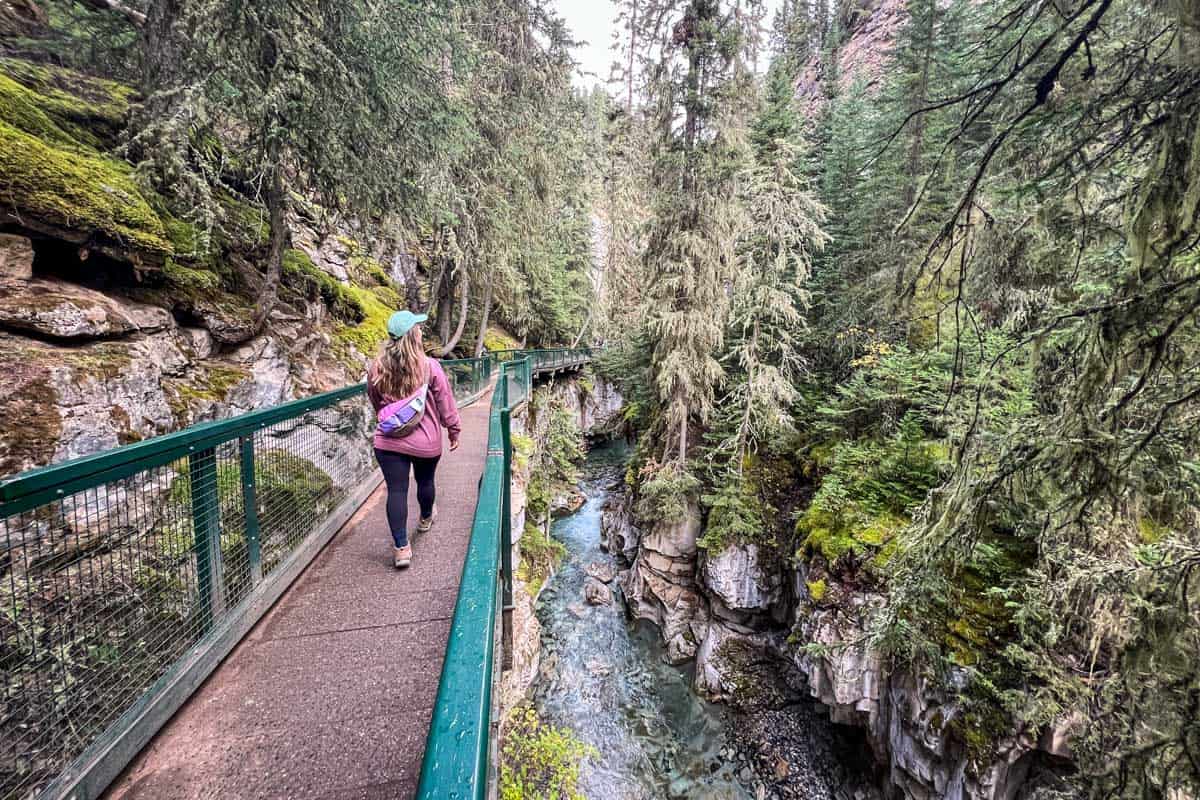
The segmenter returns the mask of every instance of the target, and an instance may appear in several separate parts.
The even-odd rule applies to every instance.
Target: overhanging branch
[[[143,27],[146,23],[148,17],[145,13],[116,0],[79,0],[80,4],[102,11],[111,11],[120,14],[128,19],[137,27]]]

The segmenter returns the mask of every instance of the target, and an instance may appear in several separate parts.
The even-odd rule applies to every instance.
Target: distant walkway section
[[[462,446],[455,453],[445,452],[438,470],[438,518],[432,532],[414,537],[415,561],[408,571],[394,571],[382,487],[374,493],[273,608],[113,784],[106,796],[112,800],[173,800],[277,798],[352,800],[407,798],[414,795],[475,509],[478,484],[485,464],[490,396],[463,410]],[[409,530],[416,530],[416,510],[413,502]]]

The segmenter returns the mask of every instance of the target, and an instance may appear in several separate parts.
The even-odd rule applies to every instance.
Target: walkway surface
[[[415,791],[485,458],[490,395],[463,410],[462,447],[443,455],[437,478],[439,516],[432,532],[414,538],[415,563],[407,572],[393,570],[382,487],[375,492],[272,609],[110,788],[109,800],[308,798],[347,800],[409,798]],[[416,504],[410,488],[410,530],[416,529]]]

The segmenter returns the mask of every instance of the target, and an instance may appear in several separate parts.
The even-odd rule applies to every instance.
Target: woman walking
[[[450,385],[440,363],[424,354],[420,325],[428,316],[405,311],[395,312],[388,320],[388,336],[368,370],[367,384],[368,396],[380,420],[374,439],[375,454],[387,484],[387,516],[394,544],[394,565],[397,569],[410,566],[413,556],[407,530],[409,474],[411,470],[416,480],[420,519],[417,530],[423,534],[431,528],[436,515],[435,496],[435,471],[442,452],[442,427],[447,430],[450,451],[457,449],[461,431],[460,418]]]

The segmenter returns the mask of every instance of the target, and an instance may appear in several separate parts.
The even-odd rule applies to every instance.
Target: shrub
[[[577,788],[581,761],[598,756],[595,749],[583,743],[568,729],[551,726],[540,720],[535,710],[530,707],[516,709],[510,718],[502,753],[500,772],[500,800],[584,800]]]
[[[517,570],[518,577],[527,584],[529,595],[536,597],[545,582],[566,556],[566,548],[564,544],[554,539],[540,526],[527,522],[520,541],[520,563]]]

